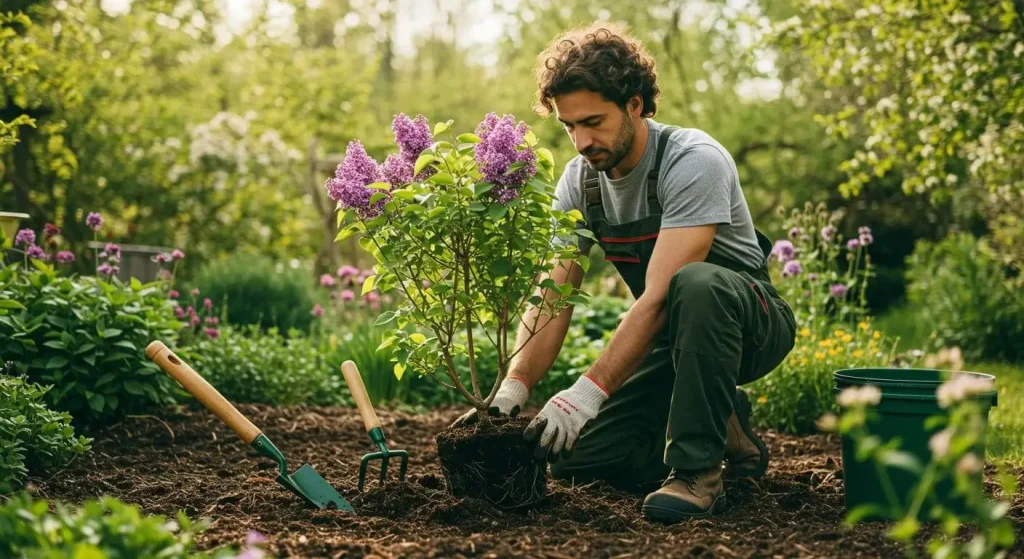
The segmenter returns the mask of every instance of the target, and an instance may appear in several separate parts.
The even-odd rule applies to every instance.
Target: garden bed
[[[761,482],[740,481],[726,484],[729,503],[723,515],[670,527],[644,521],[639,513],[643,495],[620,492],[599,484],[575,487],[551,481],[547,503],[527,513],[501,512],[481,502],[453,499],[445,493],[432,437],[459,414],[454,408],[421,415],[379,411],[391,447],[410,451],[409,482],[378,489],[374,481],[362,496],[355,491],[360,457],[372,449],[356,410],[339,408],[238,406],[285,452],[292,472],[307,460],[351,501],[360,515],[309,509],[274,482],[274,464],[259,457],[206,410],[177,409],[154,417],[134,417],[96,436],[94,450],[58,474],[36,483],[37,497],[78,503],[104,493],[141,506],[145,512],[171,515],[184,509],[191,518],[208,517],[213,524],[197,538],[201,549],[242,543],[251,529],[268,537],[268,550],[283,556],[326,557],[442,557],[465,556],[591,557],[644,556],[743,557],[806,556],[892,557],[900,554],[899,547],[886,539],[884,524],[869,524],[847,532],[840,525],[844,513],[839,444],[835,438],[824,436],[795,437],[769,433],[765,437],[773,455],[769,473]],[[1017,496],[1010,513],[1019,534],[1024,532],[1024,498]],[[1024,553],[1023,541],[1009,554]]]

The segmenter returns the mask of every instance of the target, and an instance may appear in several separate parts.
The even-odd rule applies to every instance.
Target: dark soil
[[[239,407],[284,452],[292,472],[308,461],[355,506],[358,515],[311,509],[274,481],[274,464],[256,454],[206,410],[171,410],[158,417],[134,417],[96,437],[94,450],[48,480],[35,480],[37,497],[78,503],[105,493],[140,505],[145,512],[171,515],[182,509],[193,518],[207,517],[213,524],[197,538],[202,548],[242,544],[249,530],[257,530],[269,538],[269,550],[282,556],[327,557],[889,557],[902,556],[901,549],[886,538],[887,524],[875,523],[848,530],[841,525],[844,513],[840,444],[830,436],[793,437],[769,433],[763,435],[773,455],[769,471],[764,480],[727,482],[728,504],[724,512],[709,519],[669,526],[646,522],[639,514],[643,495],[618,491],[601,484],[574,486],[549,480],[545,501],[525,511],[503,511],[482,500],[447,495],[433,440],[461,410],[442,410],[419,416],[383,411],[379,412],[391,448],[410,451],[409,476],[405,483],[390,483],[381,489],[371,468],[366,493],[356,492],[360,457],[373,450],[356,411],[348,409],[300,407],[281,409],[244,405]],[[1018,534],[1024,534],[1024,497],[1017,496],[1010,511]],[[1024,542],[1019,541],[1010,556],[1024,556]],[[1015,472],[1024,483],[1024,469]]]
[[[533,447],[523,439],[523,432],[530,421],[527,417],[493,419],[484,423],[477,423],[470,426],[444,430],[436,436],[437,450],[441,471],[453,496],[482,499],[504,510],[523,509],[541,504],[546,495],[546,465],[543,460],[539,461],[533,455]]]

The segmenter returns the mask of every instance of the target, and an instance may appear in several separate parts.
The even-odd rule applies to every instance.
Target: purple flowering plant
[[[352,294],[339,302],[378,291],[382,297],[396,291],[393,309],[381,311],[375,325],[394,324],[385,334],[380,348],[393,347],[395,376],[401,377],[407,369],[433,377],[459,393],[479,410],[487,410],[517,351],[504,341],[517,330],[529,305],[541,311],[524,327],[533,335],[547,323],[538,316],[551,316],[571,304],[586,304],[589,295],[567,284],[558,285],[548,276],[558,262],[576,261],[586,271],[590,260],[576,254],[576,245],[554,246],[552,238],[574,238],[583,217],[578,211],[562,212],[554,209],[554,158],[524,123],[512,116],[490,113],[470,132],[456,134],[451,120],[430,125],[424,116],[396,115],[391,128],[399,150],[375,160],[358,140],[350,141],[344,159],[325,184],[328,195],[338,203],[338,241],[360,234],[359,245],[377,260],[372,272]],[[493,387],[481,387],[475,361],[483,343],[497,349],[498,369]],[[468,378],[461,377],[454,362],[468,357]]]
[[[809,327],[821,332],[830,331],[835,324],[856,324],[867,317],[866,304],[866,288],[872,275],[869,248],[873,241],[871,230],[866,226],[860,226],[855,237],[844,239],[839,226],[843,212],[831,212],[822,204],[815,206],[808,202],[804,207],[781,213],[784,217],[783,230],[787,231],[786,238],[775,241],[770,258],[772,270],[778,275],[777,285],[780,291],[793,308],[801,327]]]

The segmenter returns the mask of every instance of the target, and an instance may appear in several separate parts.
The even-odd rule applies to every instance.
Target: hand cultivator
[[[310,504],[321,509],[333,509],[354,512],[352,506],[319,474],[309,464],[305,464],[293,474],[288,474],[285,458],[272,442],[201,376],[174,354],[161,341],[154,341],[146,349],[146,356],[155,363],[226,424],[244,441],[252,446],[262,455],[276,461],[279,467],[278,482]]]
[[[381,484],[385,483],[390,457],[400,458],[401,462],[399,474],[399,481],[404,481],[408,463],[408,453],[404,450],[391,450],[386,445],[386,437],[368,396],[365,387],[355,363],[349,360],[344,362],[341,367],[345,379],[372,442],[378,446],[380,450],[363,456],[361,461],[358,486],[359,492],[363,489],[368,466],[371,461],[377,459],[381,459],[381,466],[379,479]]]

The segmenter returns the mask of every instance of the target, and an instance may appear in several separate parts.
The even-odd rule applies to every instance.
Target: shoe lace
[[[667,479],[665,485],[669,484],[673,481],[683,481],[691,491],[696,491],[696,485],[697,477],[695,473],[690,472],[680,471],[673,469]]]

